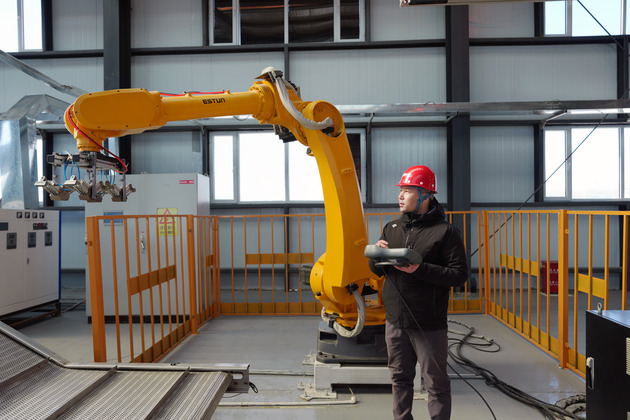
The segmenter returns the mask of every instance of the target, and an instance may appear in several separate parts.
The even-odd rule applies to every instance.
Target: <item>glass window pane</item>
[[[590,36],[607,35],[603,28],[594,20],[596,19],[602,25],[613,35],[619,35],[621,30],[621,0],[608,0],[604,1],[598,0],[581,0],[582,7],[579,2],[574,2],[573,7],[572,28],[573,36]],[[586,8],[595,18],[595,19],[584,9]]]
[[[284,143],[272,132],[257,132],[253,133],[239,133],[239,201],[285,201],[285,182]]]
[[[213,43],[233,43],[233,13],[232,0],[214,0],[214,22],[212,23],[213,33]]]
[[[233,142],[234,140],[232,135],[218,135],[213,137],[213,188],[215,200],[234,200],[234,173]]]
[[[284,0],[240,0],[241,44],[282,43],[284,43]]]
[[[544,3],[545,11],[545,35],[566,35],[566,3],[563,1],[548,1]]]
[[[617,128],[606,128],[598,127],[590,135],[572,155],[572,199],[619,199],[619,141]],[[577,147],[591,132],[593,128],[576,128],[571,131],[573,149]]]
[[[565,134],[565,130],[547,130],[545,133],[545,179],[547,180],[545,186],[545,197],[566,197],[566,167],[564,161],[566,157]]]
[[[332,42],[334,39],[334,13],[333,0],[313,1],[315,0],[289,0],[289,42],[319,42],[328,41]]]
[[[17,1],[4,1],[0,1],[0,49],[6,52],[14,52],[18,51],[18,26]]]
[[[307,148],[299,142],[295,141],[288,144],[289,152],[289,200],[294,201],[323,201],[323,190],[317,164],[315,157],[306,155]]]
[[[359,9],[360,0],[341,0],[340,23],[341,21],[341,39],[359,39],[360,35],[360,7]]]
[[[41,5],[41,0],[23,0],[24,10],[24,50],[42,50],[42,28]]]

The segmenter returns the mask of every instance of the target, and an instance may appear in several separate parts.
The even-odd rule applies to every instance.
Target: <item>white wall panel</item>
[[[103,89],[103,77],[102,58],[77,58],[69,59],[25,60],[25,63],[62,84],[74,86],[87,91],[99,91]],[[0,112],[5,112],[10,108],[20,99],[26,95],[33,95],[46,94],[69,103],[75,101],[75,97],[59,92],[40,81],[4,63],[0,63]]]
[[[131,155],[133,159],[131,166],[133,173],[148,173],[152,174],[165,173],[202,173],[202,162],[200,136],[199,132],[146,132],[141,134],[132,136],[131,141]]]
[[[180,46],[202,46],[202,21],[203,17],[201,8],[202,2],[198,0],[132,0],[131,27],[132,27],[131,38],[133,48],[169,47]]]
[[[370,8],[371,41],[409,40],[430,39],[441,39],[445,38],[444,23],[445,7],[399,7],[399,1],[393,1],[371,0],[370,4]]]
[[[445,52],[443,48],[423,48],[421,49],[386,49],[372,50],[295,52],[291,54],[291,80],[301,86],[302,98],[312,100],[326,100],[336,105],[349,104],[371,104],[417,102],[444,102],[446,98],[445,77]]]
[[[56,0],[52,2],[53,18],[53,48],[58,51],[71,50],[78,50],[103,49],[103,0]]]
[[[474,47],[470,49],[470,72],[471,102],[558,100],[612,99],[616,97],[616,51],[611,45],[553,45],[551,46],[514,46]]]
[[[471,132],[471,202],[523,202],[534,192],[534,143],[532,127],[472,127]]]
[[[72,210],[60,210],[61,258],[61,269],[85,269],[87,256],[86,243],[85,211],[83,209],[79,210],[74,209]]]
[[[524,3],[475,4],[469,6],[469,36],[472,38],[500,38],[523,37],[534,37],[534,2],[526,2]]]
[[[371,141],[372,149],[372,190],[374,203],[391,203],[396,204],[399,188],[395,186],[399,181],[403,172],[408,168],[415,165],[424,165],[430,167],[436,174],[438,201],[445,202],[447,198],[447,179],[446,128],[440,127],[420,128],[373,128]]]
[[[233,92],[248,91],[257,76],[259,76],[264,68],[271,66],[282,70],[283,62],[282,52],[274,53],[215,54],[211,55],[171,56],[141,56],[132,58],[132,86],[152,90],[174,93],[180,93],[184,91],[210,91],[229,90]]]

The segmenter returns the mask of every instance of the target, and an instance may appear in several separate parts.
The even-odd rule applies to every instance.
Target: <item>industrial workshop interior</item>
[[[405,214],[401,200],[408,168],[429,167],[437,182],[433,188],[413,187],[444,208],[446,221],[460,234],[467,281],[442,287],[448,304],[448,356],[452,419],[630,419],[630,313],[628,306],[630,187],[630,0],[65,0],[2,0],[0,12],[0,419],[391,419],[395,398],[387,360],[385,291],[393,280],[374,273],[432,266],[409,247],[375,247],[386,227]],[[416,362],[412,418],[430,419],[432,391]]]

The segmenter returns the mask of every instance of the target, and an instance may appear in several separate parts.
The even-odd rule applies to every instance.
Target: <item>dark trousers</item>
[[[419,362],[422,376],[428,395],[428,409],[431,420],[449,420],[451,412],[451,397],[450,380],[446,369],[448,342],[447,329],[431,331],[415,329],[400,329],[387,322],[386,327],[386,341],[388,353],[388,364],[392,381],[393,403],[393,414],[395,420],[413,420],[412,409],[414,390],[414,380],[416,373],[416,363]]]

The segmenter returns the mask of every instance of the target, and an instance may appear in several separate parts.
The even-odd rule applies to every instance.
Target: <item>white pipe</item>
[[[249,373],[251,375],[259,375],[263,376],[267,375],[272,376],[314,376],[314,372],[300,371],[273,370],[251,370],[250,368]]]
[[[285,406],[290,407],[322,406],[339,405],[350,405],[358,403],[356,398],[353,394],[349,399],[340,401],[336,400],[332,401],[328,400],[323,400],[303,402],[293,402],[289,401],[285,402],[221,402],[217,405],[220,407],[281,407]]]

